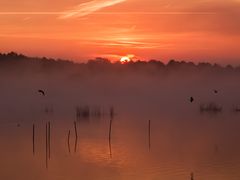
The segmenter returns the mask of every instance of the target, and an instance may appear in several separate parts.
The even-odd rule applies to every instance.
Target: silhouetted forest
[[[144,61],[138,60],[130,63],[122,64],[119,62],[111,62],[110,60],[103,58],[98,58],[89,60],[85,63],[76,63],[72,61],[68,60],[47,58],[45,57],[40,58],[38,57],[28,57],[22,54],[20,54],[13,52],[8,53],[0,53],[0,72],[13,72],[17,73],[32,72],[48,73],[59,72],[67,72],[82,73],[86,72],[99,73],[113,72],[117,73],[124,72],[138,72],[152,74],[162,73],[177,72],[185,73],[188,72],[199,72],[234,73],[240,73],[240,66],[234,67],[230,65],[224,66],[217,64],[213,64],[205,62],[201,62],[197,64],[191,62],[171,60],[165,64],[158,60],[154,60]]]

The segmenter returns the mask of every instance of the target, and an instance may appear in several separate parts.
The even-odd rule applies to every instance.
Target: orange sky
[[[240,0],[50,0],[43,0],[39,1],[33,0],[1,0],[0,5],[0,52],[15,51],[33,56],[42,56],[84,60],[98,56],[107,57],[111,59],[117,59],[121,56],[132,54],[141,59],[145,60],[153,58],[166,61],[170,59],[217,62],[225,64],[228,63],[240,64]]]

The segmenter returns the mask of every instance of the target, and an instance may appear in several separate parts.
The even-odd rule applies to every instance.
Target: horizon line
[[[100,59],[105,59],[111,63],[111,64],[116,63],[121,61],[112,61],[111,59],[104,57],[96,57],[98,56],[89,59],[83,60],[86,62],[80,62],[78,58],[78,60],[71,59],[65,58],[67,59],[55,57],[37,56],[31,56],[20,53],[14,52],[15,51],[10,51],[8,52],[0,52],[0,56],[3,55],[8,55],[12,53],[14,53],[19,56],[21,55],[25,57],[26,58],[33,58],[42,59],[46,58],[48,60],[53,60],[57,62],[58,61],[67,61],[73,63],[79,64],[84,63],[84,64],[88,63],[88,61]],[[202,61],[195,62],[191,60],[184,60],[169,58],[169,60],[165,61],[159,60],[161,59],[151,58],[153,59],[141,60],[142,59],[131,60],[130,62],[136,63],[137,62],[147,62],[154,61],[163,63],[165,66],[169,64],[169,62],[174,61],[178,63],[184,62],[187,63],[192,63],[196,66],[197,66],[202,63],[205,64],[209,64],[212,66],[217,65],[223,68],[226,68],[227,66],[231,66],[234,68],[240,68],[240,63],[239,65],[227,64],[224,65],[220,63],[220,64],[216,62]]]

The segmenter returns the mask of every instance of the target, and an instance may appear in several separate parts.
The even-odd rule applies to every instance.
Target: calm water
[[[185,180],[190,179],[190,173],[194,172],[194,179],[201,180],[236,180],[240,179],[240,147],[239,143],[240,137],[240,115],[229,112],[224,112],[217,115],[201,114],[197,111],[188,114],[184,111],[176,113],[163,113],[145,110],[138,111],[130,113],[123,109],[119,109],[119,113],[115,116],[112,122],[112,130],[111,139],[109,143],[109,132],[110,116],[106,116],[99,119],[93,118],[77,121],[78,140],[75,153],[74,115],[69,114],[64,116],[60,115],[56,112],[50,115],[44,114],[32,116],[37,118],[33,120],[23,116],[12,119],[1,119],[0,130],[1,155],[0,168],[0,178],[6,180],[16,179],[21,180],[31,179],[68,180],[82,179],[87,180],[103,180],[107,179],[126,180],[138,179],[143,180]],[[48,169],[46,166],[45,126],[47,121],[51,121],[51,145],[50,160],[48,160]],[[32,146],[32,124],[35,123],[35,155],[33,155]],[[151,132],[149,139],[148,124],[148,119],[151,119]],[[69,129],[71,133],[70,136],[70,154],[68,146],[68,133]]]

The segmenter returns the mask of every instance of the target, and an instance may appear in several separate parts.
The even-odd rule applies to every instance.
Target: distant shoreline
[[[12,52],[8,52],[10,53],[0,53],[0,62],[6,61],[12,60],[10,61],[17,60],[31,60],[44,61],[48,61],[60,63],[73,64],[79,65],[88,64],[94,64],[94,63],[99,65],[102,64],[121,64],[121,62],[120,61],[112,62],[108,59],[107,58],[97,57],[94,59],[87,60],[86,62],[78,62],[71,60],[58,58],[36,57],[32,57],[24,55],[20,53]],[[235,69],[240,69],[240,65],[234,66],[230,64],[229,64],[225,66],[215,63],[203,62],[199,62],[197,63],[189,61],[180,61],[172,59],[167,62],[169,63],[165,63],[159,60],[152,59],[152,60],[147,61],[137,60],[122,64],[122,65],[131,64],[140,64],[144,65],[149,64],[153,64],[158,66],[167,67],[181,66],[204,67],[222,68]]]

